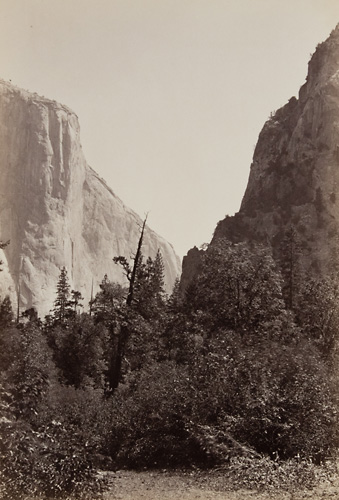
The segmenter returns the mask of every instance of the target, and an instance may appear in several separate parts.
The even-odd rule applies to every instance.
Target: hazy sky
[[[0,77],[26,89],[56,100],[71,107],[79,116],[83,149],[88,162],[107,182],[124,202],[142,216],[149,211],[149,225],[172,243],[181,256],[191,247],[209,241],[218,220],[237,211],[245,189],[254,148],[259,133],[270,112],[285,104],[290,97],[297,94],[306,77],[308,61],[317,44],[326,39],[339,20],[339,0],[0,0]]]

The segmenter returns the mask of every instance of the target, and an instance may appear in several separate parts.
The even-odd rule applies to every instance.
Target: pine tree
[[[58,324],[64,325],[67,319],[72,315],[73,309],[73,305],[70,299],[70,284],[69,286],[67,271],[65,267],[62,267],[57,285],[57,297],[54,303],[54,307],[52,311],[55,323],[60,323]]]
[[[281,271],[284,281],[282,290],[285,302],[288,309],[293,310],[296,303],[301,278],[300,273],[300,244],[297,231],[292,225],[286,231],[279,248],[279,259]]]

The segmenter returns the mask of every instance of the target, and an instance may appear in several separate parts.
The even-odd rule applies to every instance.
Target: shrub
[[[111,429],[111,412],[112,404],[111,400],[105,397],[103,390],[98,389],[90,385],[79,389],[72,386],[66,386],[56,383],[50,389],[37,408],[36,415],[32,418],[32,422],[35,428],[41,428],[53,421],[59,422],[60,426],[67,429],[72,429],[76,436],[76,442],[80,449],[82,446],[88,454],[94,455],[98,453],[106,453]]]
[[[82,498],[92,499],[101,489],[92,464],[93,453],[104,448],[104,440],[99,434],[100,430],[105,437],[108,433],[108,406],[103,396],[103,390],[95,389],[90,385],[80,390],[62,386],[58,380],[51,353],[40,329],[35,325],[30,324],[20,330],[11,327],[1,331],[1,342],[4,347],[9,346],[9,350],[2,357],[5,361],[6,371],[2,372],[2,384],[0,388],[0,433],[1,437],[0,450],[0,478],[2,498],[18,500],[33,496],[65,497],[71,493]]]
[[[215,437],[220,440],[220,432],[224,432],[226,441],[229,435],[239,443],[248,447],[258,453],[285,459],[298,455],[319,461],[335,453],[338,442],[337,400],[330,381],[330,371],[326,368],[319,353],[310,342],[304,341],[297,344],[268,341],[246,342],[226,331],[225,336],[209,342],[208,354],[197,359],[191,378],[197,381],[194,416],[193,420],[214,428]]]
[[[237,489],[241,488],[261,490],[270,490],[275,492],[278,490],[284,490],[295,491],[295,489],[312,489],[322,480],[330,478],[337,474],[336,466],[330,461],[321,467],[317,466],[309,460],[296,458],[287,460],[283,462],[272,460],[267,457],[254,458],[242,457],[233,457],[227,467],[222,468],[223,477],[223,481],[225,489]]]
[[[136,467],[144,466],[211,465],[224,464],[236,456],[251,458],[262,456],[287,460],[297,456],[318,462],[334,455],[338,442],[337,402],[330,381],[330,373],[316,348],[308,341],[283,342],[261,339],[245,340],[239,333],[223,331],[204,341],[194,363],[187,365],[179,365],[172,361],[154,363],[130,375],[128,382],[120,387],[114,397],[113,426],[111,452],[118,464]]]
[[[114,397],[114,407],[112,443],[111,451],[113,458],[119,466],[124,465],[135,467],[158,467],[186,465],[193,462],[200,461],[206,457],[195,437],[190,433],[188,424],[192,399],[190,395],[190,381],[188,377],[187,369],[168,361],[151,365],[140,372],[132,374],[125,384],[120,387]]]
[[[92,467],[87,450],[78,446],[76,429],[72,428],[67,429],[57,422],[53,421],[44,430],[34,431],[27,423],[20,421],[12,421],[2,419],[1,426],[2,439],[0,449],[1,488],[3,492],[3,498],[10,500],[23,500],[30,496],[37,498],[42,496],[63,498],[70,494],[80,495],[82,499],[93,499],[102,489]]]

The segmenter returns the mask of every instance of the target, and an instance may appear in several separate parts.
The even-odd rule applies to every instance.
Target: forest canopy
[[[9,297],[2,297],[0,305],[1,432],[0,459],[0,491],[3,497],[15,500],[31,495],[66,498],[68,494],[92,499],[103,490],[96,473],[99,468],[220,467],[230,468],[236,460],[306,461],[317,465],[336,456],[338,440],[337,348],[338,344],[338,281],[334,279],[293,279],[293,302],[284,263],[276,264],[269,249],[261,245],[236,244],[220,239],[204,251],[200,270],[184,291],[178,281],[169,297],[164,290],[164,267],[160,252],[153,258],[144,259],[141,250],[131,265],[123,255],[115,258],[115,265],[121,265],[126,273],[128,288],[110,281],[107,275],[103,276],[98,292],[87,307],[78,291],[71,289],[66,268],[60,270],[54,307],[43,321],[33,308],[15,318]],[[134,272],[133,290],[130,282]]]

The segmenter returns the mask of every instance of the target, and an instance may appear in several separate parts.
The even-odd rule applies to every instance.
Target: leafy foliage
[[[54,420],[42,430],[35,430],[23,421],[6,421],[2,420],[1,425],[0,465],[2,476],[2,483],[3,497],[12,500],[26,499],[29,495],[35,498],[43,496],[63,498],[70,494],[89,500],[95,497],[101,489],[91,468],[88,455],[85,448],[80,448],[77,442],[77,435],[72,428],[66,428]]]
[[[190,397],[190,387],[187,369],[179,368],[172,362],[164,362],[150,365],[145,369],[134,373],[126,384],[121,385],[114,396],[112,447],[111,451],[118,465],[126,465],[134,467],[141,467],[148,466],[155,467],[184,465],[200,458],[205,456],[195,439],[188,430]]]
[[[272,460],[268,457],[251,458],[245,457],[233,457],[227,467],[221,469],[223,476],[222,485],[225,490],[247,488],[245,489],[266,490],[271,492],[272,496],[277,494],[278,490],[288,490],[292,493],[299,490],[311,489],[318,485],[321,481],[337,475],[334,462],[328,462],[320,467],[316,465],[309,460],[296,457],[283,462],[276,460]],[[309,497],[309,492],[304,494]]]
[[[55,363],[60,373],[60,380],[69,385],[72,385],[78,388],[87,384],[97,387],[105,387],[105,378],[104,374],[108,368],[109,359],[111,348],[109,341],[109,333],[106,327],[94,323],[92,319],[86,313],[73,318],[73,320],[68,322],[68,326],[66,329],[56,325],[48,331],[49,344],[52,348]]]
[[[110,282],[106,274],[99,285],[100,289],[91,303],[91,313],[93,316],[96,323],[102,323],[106,326],[113,329],[121,322],[124,315],[124,304],[126,296],[126,290],[119,284]]]
[[[337,408],[338,404],[334,373],[331,365],[325,362],[319,345],[310,334],[306,316],[296,324],[290,311],[285,309],[282,293],[283,281],[267,249],[221,241],[206,252],[199,274],[183,297],[178,286],[162,313],[162,322],[151,322],[149,336],[139,336],[147,346],[154,346],[136,367],[138,371],[128,379],[117,399],[117,405],[123,413],[118,413],[116,426],[122,439],[114,442],[118,459],[137,466],[154,465],[162,455],[162,464],[172,461],[206,464],[224,463],[237,456],[254,457],[266,455],[273,460],[301,456],[318,462],[333,454],[338,443]],[[169,407],[162,411],[163,398],[175,409],[178,400],[180,409],[176,414],[176,425],[169,425],[171,412]],[[160,330],[160,337],[156,335],[155,324]],[[133,339],[132,346],[137,346],[137,340]],[[189,450],[189,457],[182,450]]]
[[[29,322],[17,328],[11,325],[1,330],[0,340],[1,346],[1,401],[0,430],[2,438],[0,448],[0,490],[4,498],[16,500],[30,496],[36,498],[46,495],[50,497],[65,497],[71,493],[82,498],[94,498],[101,489],[92,466],[92,455],[104,447],[104,438],[88,440],[88,436],[98,436],[93,431],[97,425],[103,436],[107,435],[109,427],[104,415],[108,418],[107,404],[102,391],[95,391],[89,388],[82,391],[83,404],[79,406],[79,395],[76,391],[67,395],[67,388],[59,383],[58,371],[53,362],[53,353],[49,346],[45,335],[36,322]],[[77,420],[81,416],[82,421]]]
[[[5,297],[0,303],[0,364],[1,376],[0,431],[4,437],[0,445],[0,493],[12,500],[33,496],[94,498],[100,491],[93,464],[111,459],[118,467],[219,466],[234,477],[242,475],[244,486],[251,478],[259,484],[260,470],[265,472],[273,485],[284,481],[283,472],[279,475],[275,464],[285,462],[284,468],[297,484],[302,475],[311,482],[314,469],[306,464],[318,463],[335,456],[338,445],[338,375],[336,365],[338,358],[338,280],[298,280],[298,294],[294,288],[292,308],[284,294],[285,282],[266,247],[220,241],[205,249],[199,273],[184,294],[178,282],[169,298],[165,295],[163,264],[160,253],[144,261],[139,244],[137,264],[132,270],[124,256],[114,260],[122,266],[128,279],[133,278],[133,289],[126,289],[104,277],[99,291],[90,304],[90,313],[81,312],[81,294],[69,288],[66,268],[62,268],[57,287],[57,298],[51,315],[42,323],[34,310],[27,311],[19,324],[14,324],[10,301]]]
[[[337,361],[338,351],[339,303],[339,287],[338,276],[317,280],[313,278],[307,280],[303,282],[299,299],[295,309],[297,322],[303,330],[306,337],[310,339],[319,350],[327,361],[333,364]]]
[[[212,328],[224,327],[250,335],[265,331],[265,325],[279,316],[283,309],[283,305],[281,289],[282,282],[281,277],[276,268],[272,257],[265,247],[250,248],[244,243],[232,244],[225,240],[220,240],[206,251],[200,272],[187,291],[187,305],[191,313],[201,315],[199,320],[207,329]]]

